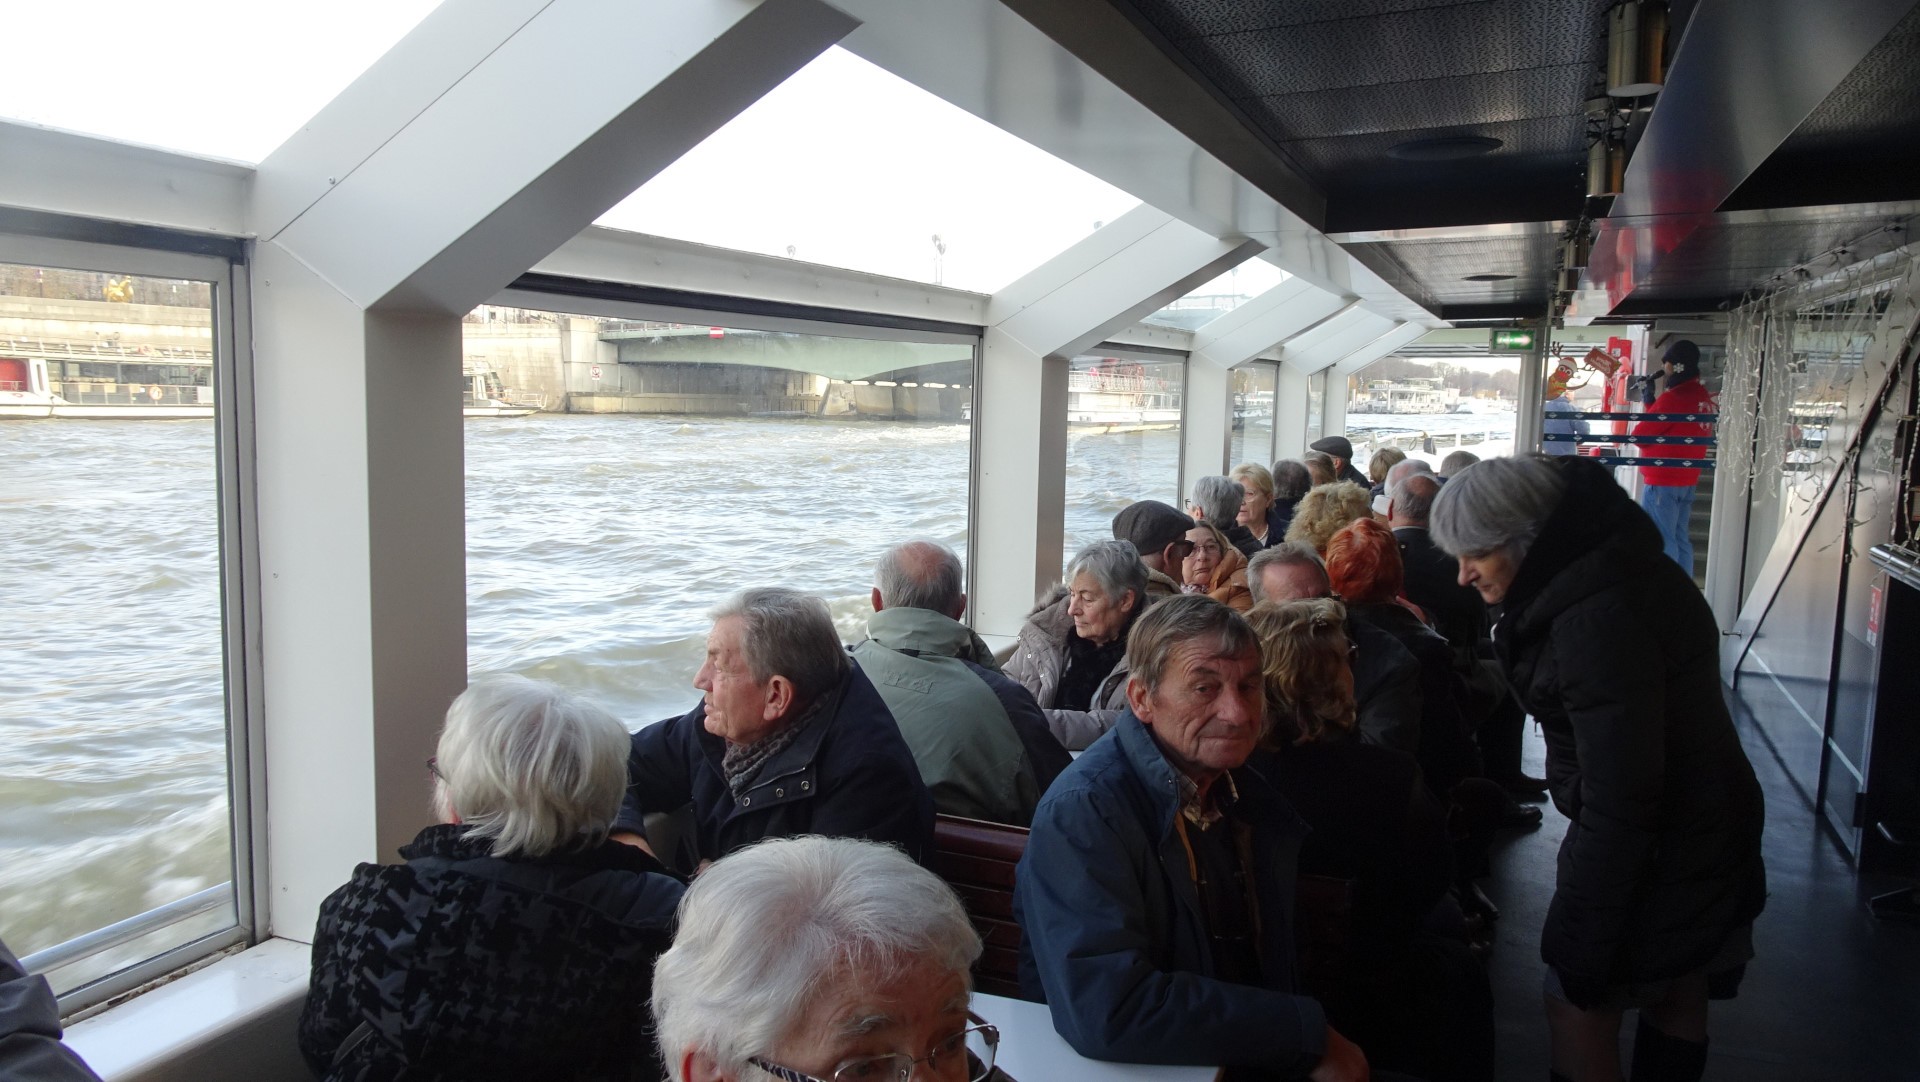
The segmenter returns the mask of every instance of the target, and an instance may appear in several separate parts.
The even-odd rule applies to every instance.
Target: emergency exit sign
[[[1523,351],[1533,349],[1535,342],[1535,335],[1533,331],[1513,329],[1495,329],[1492,335],[1492,348],[1497,350]]]

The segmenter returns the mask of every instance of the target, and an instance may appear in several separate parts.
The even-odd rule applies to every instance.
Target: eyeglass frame
[[[758,1055],[747,1058],[749,1064],[786,1082],[838,1082],[839,1073],[855,1063],[904,1058],[906,1053],[887,1053],[881,1055],[849,1058],[834,1066],[832,1079],[823,1079],[764,1059]],[[968,1019],[973,1024],[937,1044],[958,1038],[962,1052],[966,1050],[965,1035],[976,1032],[981,1033],[988,1050],[981,1073],[967,1082],[983,1082],[993,1075],[1000,1035],[999,1028],[969,1010]],[[937,1069],[934,1061],[936,1052],[931,1050],[925,1056],[909,1059],[905,1079],[911,1079],[915,1068],[923,1062],[931,1069]]]

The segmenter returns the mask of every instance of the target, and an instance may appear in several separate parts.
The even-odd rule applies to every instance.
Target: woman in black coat
[[[1692,579],[1664,555],[1659,530],[1603,468],[1582,458],[1534,456],[1483,461],[1461,472],[1441,490],[1432,511],[1432,538],[1460,562],[1460,580],[1499,608],[1492,638],[1519,697],[1545,731],[1552,800],[1570,822],[1559,856],[1557,882],[1541,941],[1555,1074],[1570,1080],[1620,1078],[1618,1039],[1623,1010],[1641,1010],[1632,1071],[1635,1079],[1699,1079],[1705,1064],[1707,1000],[1731,996],[1751,954],[1751,926],[1766,900],[1760,844],[1764,813],[1761,792],[1726,708],[1719,677],[1719,630]]]
[[[648,1010],[654,963],[669,946],[683,885],[642,849],[606,839],[625,790],[628,735],[616,719],[554,688],[514,676],[479,680],[454,702],[430,767],[441,824],[422,831],[396,865],[363,864],[322,906],[313,946],[311,986],[299,1028],[300,1050],[317,1077],[330,1082],[541,1079],[574,1082],[653,1082],[663,1077]]]

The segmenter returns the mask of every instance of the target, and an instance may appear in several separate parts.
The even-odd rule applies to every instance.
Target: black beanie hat
[[[1694,378],[1699,374],[1700,352],[1696,344],[1689,340],[1682,339],[1669,344],[1662,357],[1663,362],[1672,364],[1676,370],[1676,374]]]

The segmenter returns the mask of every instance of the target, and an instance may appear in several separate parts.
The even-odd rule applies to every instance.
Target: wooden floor
[[[1755,956],[1738,1000],[1713,1004],[1708,1079],[1741,1082],[1850,1082],[1857,1080],[1920,1080],[1920,925],[1875,920],[1864,907],[1869,896],[1904,885],[1904,880],[1856,876],[1841,847],[1814,817],[1809,799],[1789,778],[1739,701],[1734,702],[1742,738],[1767,797],[1767,824],[1763,842],[1770,897],[1755,929]],[[1500,1082],[1545,1082],[1548,1076],[1548,1044],[1540,1003],[1543,967],[1538,954],[1540,931],[1554,880],[1555,854],[1567,823],[1548,802],[1543,826],[1530,834],[1505,836],[1497,843],[1487,893],[1503,911],[1491,971],[1496,1004]],[[1527,772],[1542,774],[1544,747],[1529,724]],[[1623,1041],[1630,1046],[1634,1020],[1629,1014]]]

